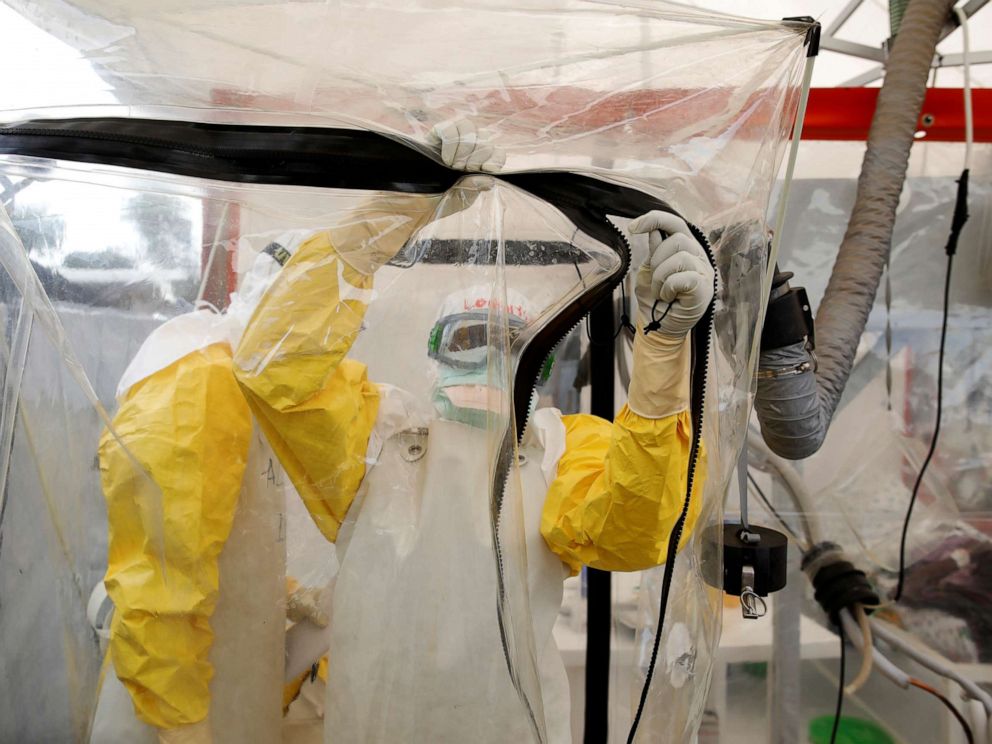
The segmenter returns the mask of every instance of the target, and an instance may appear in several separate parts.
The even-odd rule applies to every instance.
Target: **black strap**
[[[796,287],[769,302],[761,335],[761,351],[781,348],[805,340],[809,341],[811,348],[815,346],[814,323],[810,305],[805,288]]]

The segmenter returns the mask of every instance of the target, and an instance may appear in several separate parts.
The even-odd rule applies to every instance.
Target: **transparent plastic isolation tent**
[[[960,143],[915,143],[898,211],[890,263],[859,348],[858,361],[839,414],[821,451],[805,462],[803,474],[810,490],[803,510],[817,515],[819,534],[840,543],[870,571],[880,587],[891,589],[898,573],[899,532],[917,473],[925,456],[935,422],[937,359],[941,321],[942,285],[946,268],[945,245],[965,148]],[[988,181],[992,149],[986,142],[973,146],[968,218],[955,259],[951,284],[940,447],[926,474],[908,536],[907,575],[912,580],[901,603],[885,612],[953,661],[986,663],[990,657],[983,605],[987,599],[978,557],[989,548],[985,533],[991,500],[986,478],[989,428],[987,337],[990,195]],[[812,298],[821,296],[830,270],[821,253],[831,243],[853,200],[854,179],[841,176],[862,153],[856,143],[813,143],[794,183],[792,208],[810,217],[801,225],[791,226],[783,238],[782,262],[805,281]],[[958,548],[962,572],[949,571],[937,581],[928,571]]]
[[[751,491],[752,520],[790,531],[801,550],[823,540],[837,544],[886,596],[897,583],[901,531],[915,482],[928,449],[936,420],[937,376],[947,239],[965,152],[965,143],[920,140],[914,144],[896,218],[890,259],[836,415],[821,449],[791,471],[791,489],[756,446],[748,451],[757,490]],[[925,475],[907,534],[905,591],[899,603],[885,603],[872,616],[904,629],[915,647],[932,650],[963,675],[980,679],[992,657],[987,563],[990,506],[988,441],[992,425],[988,375],[989,232],[992,227],[991,146],[976,142],[970,160],[969,220],[962,231],[952,271],[939,445]],[[833,264],[832,248],[839,244],[855,200],[858,173],[864,153],[863,141],[803,141],[790,192],[788,214],[804,216],[788,223],[781,239],[780,268],[796,273],[792,283],[805,286],[815,307],[824,293]],[[746,731],[742,738],[762,738],[783,721],[803,733],[815,718],[832,723],[836,704],[837,660],[806,650],[787,675],[740,666],[731,673],[726,696],[729,710],[719,723],[721,731]],[[915,705],[882,674],[874,672],[866,684],[845,702],[845,715],[873,721],[898,741],[943,741],[959,735],[959,724],[934,701]],[[765,675],[773,688],[802,687],[783,720],[754,714],[765,702],[753,694]],[[798,566],[786,592],[807,617],[829,623]],[[889,646],[885,652],[901,668],[959,700],[956,686]],[[848,657],[848,669],[857,669],[860,659]]]
[[[0,551],[0,644],[5,693],[0,704],[0,740],[150,741],[186,726],[207,727],[214,742],[411,739],[568,741],[568,696],[551,633],[566,568],[535,530],[555,467],[531,401],[567,406],[541,383],[555,347],[643,258],[647,242],[627,236],[627,221],[650,209],[673,211],[688,221],[718,267],[718,290],[712,318],[693,333],[693,442],[683,478],[704,485],[677,498],[658,540],[665,545],[681,511],[687,514],[656,666],[640,720],[639,741],[686,741],[699,722],[719,631],[720,593],[705,582],[704,535],[722,520],[721,502],[746,430],[755,334],[765,293],[768,200],[799,105],[809,25],[715,16],[657,3],[308,4],[72,2],[49,7],[15,2],[4,5],[12,94],[1,100],[0,161],[4,401],[0,439],[3,516]],[[488,390],[484,417],[467,428],[439,418],[433,397],[446,359],[433,342],[450,301],[470,295],[481,321],[467,346]],[[469,176],[441,165],[430,130],[452,120],[471,120],[507,158],[497,174]],[[658,618],[658,598],[645,604],[632,678],[648,673]],[[609,337],[559,345],[558,390],[580,387],[560,376]],[[98,588],[106,575],[108,591],[122,602],[109,620]]]

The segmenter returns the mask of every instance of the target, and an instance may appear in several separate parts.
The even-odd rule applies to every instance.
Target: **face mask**
[[[477,384],[463,384],[437,388],[434,397],[435,408],[443,419],[456,421],[480,428],[486,427],[490,417],[509,416],[511,402],[502,389]],[[537,403],[536,394],[530,401],[529,414],[533,414]]]
[[[433,396],[435,407],[442,418],[455,421],[482,428],[486,427],[489,417],[503,415],[510,409],[505,390],[490,385],[488,369],[483,368],[470,371],[455,369],[442,365],[439,369],[439,377]]]
[[[473,405],[463,405],[454,401],[463,397],[464,388],[455,387],[438,390],[434,398],[434,405],[440,417],[445,420],[454,421],[478,428],[486,428],[490,415],[500,415],[495,411],[491,412],[487,407],[478,408]],[[488,390],[483,388],[483,398]]]
[[[489,417],[510,416],[512,402],[501,386],[493,386],[487,366],[488,353],[486,319],[486,314],[469,312],[450,316],[435,325],[428,344],[429,356],[439,363],[439,376],[434,395],[435,407],[442,418],[468,424],[480,428],[486,427]],[[511,316],[509,320],[509,333],[513,336],[525,326],[522,319]],[[541,375],[541,383],[547,380],[553,361],[552,355],[547,361]],[[530,414],[536,406],[536,399],[531,399]]]

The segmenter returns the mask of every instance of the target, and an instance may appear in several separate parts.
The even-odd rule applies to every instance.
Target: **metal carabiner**
[[[755,577],[755,572],[752,566],[745,565],[742,569],[742,591],[740,597],[743,619],[759,619],[767,614],[767,604],[763,598],[754,591]]]
[[[767,605],[764,599],[754,592],[750,587],[746,587],[740,596],[743,617],[746,619],[758,619],[767,615]]]

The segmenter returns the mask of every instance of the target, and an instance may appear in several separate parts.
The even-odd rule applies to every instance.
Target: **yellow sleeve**
[[[367,380],[365,365],[345,357],[360,329],[372,287],[372,277],[341,258],[324,231],[307,240],[289,260],[252,315],[235,356],[235,374],[266,437],[324,536],[333,541],[363,478],[367,444],[378,412],[378,388]]]
[[[566,432],[566,447],[543,508],[541,530],[546,543],[576,574],[583,565],[610,571],[635,571],[657,566],[665,562],[669,535],[683,507],[687,485],[687,471],[691,438],[691,420],[687,410],[662,418],[644,418],[624,406],[613,424],[601,418],[585,414],[562,417]],[[705,454],[701,451],[680,549],[692,532],[701,507],[701,493],[706,469]]]
[[[116,608],[111,628],[110,653],[117,675],[130,693],[138,718],[155,727],[169,729],[202,721],[210,711],[209,683],[214,672],[207,658],[214,638],[209,622],[217,602],[219,582],[217,558],[230,532],[245,469],[251,431],[250,413],[231,371],[231,351],[226,344],[215,344],[186,356],[132,387],[112,422],[119,440],[106,432],[101,439],[99,453],[102,483],[108,509],[109,534],[108,567],[104,582]]]

